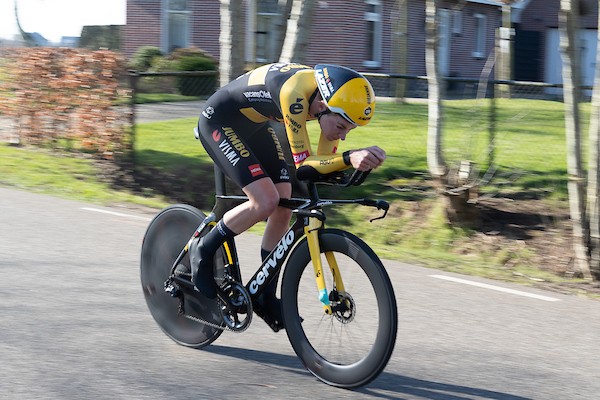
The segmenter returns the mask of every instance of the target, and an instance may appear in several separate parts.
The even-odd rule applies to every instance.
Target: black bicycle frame
[[[293,210],[297,216],[293,224],[262,263],[245,286],[253,299],[262,293],[264,287],[270,283],[281,269],[296,243],[304,236],[304,229],[308,224],[308,217],[324,218],[323,212],[303,210],[304,207],[314,207],[310,199],[281,199],[279,205]],[[215,179],[216,197],[215,205],[211,213],[199,227],[196,234],[200,234],[209,224],[218,222],[228,210],[248,200],[245,196],[226,195],[225,175],[215,165]],[[228,272],[237,282],[242,283],[240,267],[234,238],[223,245],[228,266]]]
[[[255,273],[245,286],[253,299],[262,293],[264,287],[268,285],[282,268],[287,258],[296,244],[306,235],[306,227],[310,226],[310,219],[316,219],[324,223],[325,215],[320,208],[325,205],[344,204],[359,204],[385,210],[384,215],[374,219],[384,218],[389,207],[388,203],[382,200],[360,199],[343,200],[337,199],[320,199],[317,191],[315,182],[309,182],[308,187],[309,198],[280,199],[279,206],[291,209],[296,216],[294,222],[269,255],[262,263]],[[227,211],[248,200],[245,196],[226,195],[225,174],[215,165],[215,177],[216,199],[214,208],[197,229],[194,235],[197,236],[201,235],[203,230],[220,220]],[[227,273],[237,282],[243,284],[241,275],[240,266],[234,238],[222,244],[225,251]],[[348,184],[360,184],[365,179],[366,175],[353,176]],[[177,263],[184,257],[187,245],[173,267],[173,272]],[[321,229],[321,225],[317,229]]]

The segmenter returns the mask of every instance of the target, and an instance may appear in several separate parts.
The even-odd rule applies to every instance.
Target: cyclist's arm
[[[316,155],[313,155],[306,159],[302,165],[315,168],[319,173],[324,174],[343,170],[349,167],[350,165],[349,153],[345,155],[343,154],[337,154],[337,147],[340,140],[331,141],[327,140],[324,135],[321,134]]]

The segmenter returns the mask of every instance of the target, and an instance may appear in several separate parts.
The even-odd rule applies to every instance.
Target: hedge
[[[130,119],[131,113],[126,101],[131,95],[126,76],[126,61],[117,53],[106,50],[93,51],[82,49],[54,48],[20,48],[3,50],[0,54],[0,115],[14,119],[20,143],[25,144],[84,151],[106,159],[112,159],[129,154],[132,147]]]

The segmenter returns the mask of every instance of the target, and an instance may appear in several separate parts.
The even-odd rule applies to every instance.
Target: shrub
[[[177,69],[180,71],[217,71],[217,61],[211,56],[199,49],[193,48],[181,49],[176,50],[172,53],[172,57],[177,63]],[[204,96],[212,94],[216,88],[217,78],[216,74],[210,76],[190,77],[179,77],[177,81],[177,87],[180,93],[186,96]]]
[[[146,71],[150,69],[155,61],[155,59],[163,55],[161,51],[158,47],[152,46],[141,46],[135,53],[132,57],[130,61],[129,66],[133,69],[137,71]]]

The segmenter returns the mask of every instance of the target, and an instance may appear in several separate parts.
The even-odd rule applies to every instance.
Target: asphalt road
[[[219,399],[290,398],[313,399],[597,399],[600,392],[600,367],[598,347],[600,328],[600,302],[385,261],[396,290],[400,323],[395,351],[384,373],[368,386],[352,392],[327,386],[305,371],[293,352],[284,332],[274,333],[258,318],[244,334],[225,333],[206,350],[189,349],[175,344],[160,331],[147,310],[139,281],[139,255],[142,238],[152,213],[120,207],[108,208],[0,187],[0,396],[9,399]],[[243,264],[256,265],[258,236],[245,234],[238,241]]]

